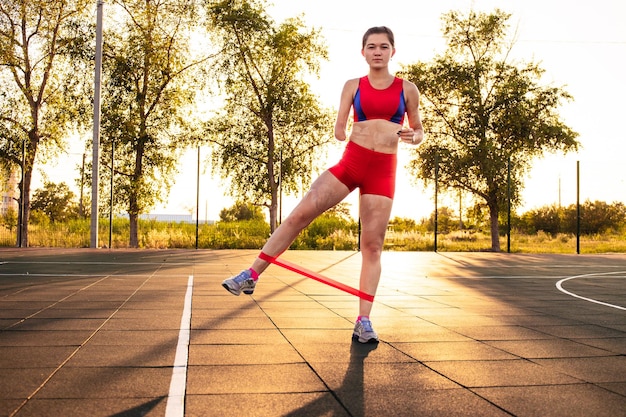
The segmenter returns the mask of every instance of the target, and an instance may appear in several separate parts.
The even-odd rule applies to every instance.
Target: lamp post
[[[102,33],[103,17],[103,10],[104,0],[97,0],[96,48],[95,61],[94,88],[93,136],[92,185],[92,196],[90,234],[90,247],[95,249],[98,245],[98,218],[99,214],[98,205],[99,163],[100,129],[100,102],[101,84],[102,62],[102,49],[103,37]]]

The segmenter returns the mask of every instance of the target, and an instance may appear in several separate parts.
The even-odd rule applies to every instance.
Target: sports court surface
[[[262,277],[253,295],[232,296],[221,287],[221,281],[248,266],[259,252],[250,250],[192,251],[186,250],[0,249],[0,416],[526,416],[609,417],[626,416],[626,255],[554,255],[463,253],[384,252],[383,273],[371,320],[382,341],[378,344],[363,345],[350,341],[359,298],[272,264]],[[359,252],[291,251],[280,257],[353,287],[358,286]]]

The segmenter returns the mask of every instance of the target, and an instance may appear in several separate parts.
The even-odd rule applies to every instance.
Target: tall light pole
[[[102,33],[103,19],[103,12],[104,0],[97,0],[97,7],[96,45],[95,62],[94,87],[94,105],[93,128],[93,136],[92,185],[91,225],[91,231],[90,248],[98,248],[98,215],[99,217],[98,202],[99,166],[100,128],[100,103],[101,83],[102,61],[102,51],[103,37]]]
[[[196,213],[195,248],[197,251],[199,244],[199,207],[200,185],[200,163],[201,149],[198,145],[197,154],[197,176],[196,199]]]

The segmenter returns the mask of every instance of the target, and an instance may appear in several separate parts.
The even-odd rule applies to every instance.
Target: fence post
[[[576,253],[580,255],[580,231],[581,221],[580,198],[580,161],[577,161],[577,200],[576,204],[577,208],[576,225]]]
[[[99,156],[100,138],[100,111],[102,59],[103,29],[103,10],[104,0],[98,0],[97,4],[96,29],[95,73],[94,74],[94,100],[93,123],[93,142],[92,149],[93,153],[92,166],[92,193],[90,235],[90,248],[98,248],[98,218],[99,214],[98,205]]]
[[[507,211],[507,253],[511,253],[511,193],[511,159],[509,155],[507,166],[507,206],[508,204]]]
[[[111,142],[111,171],[110,176],[111,174],[110,185],[110,202],[109,225],[109,249],[112,249],[112,240],[113,220],[114,198],[114,178],[115,144],[114,138]]]
[[[434,225],[434,252],[437,252],[438,246],[438,180],[439,162],[439,158],[438,153],[435,153],[435,202]]]
[[[199,206],[200,184],[200,169],[201,153],[201,149],[198,145],[197,154],[197,179],[196,202],[196,219],[195,242],[195,249],[197,250],[199,246]]]

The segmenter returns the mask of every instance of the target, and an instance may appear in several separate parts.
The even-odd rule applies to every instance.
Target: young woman
[[[343,88],[335,128],[335,137],[343,142],[347,137],[346,129],[351,107],[353,111],[354,122],[344,153],[339,163],[321,174],[314,182],[303,199],[275,231],[263,247],[261,254],[249,268],[221,283],[232,294],[252,294],[259,276],[270,265],[266,259],[276,258],[287,249],[301,231],[318,216],[341,201],[356,188],[360,189],[361,246],[362,262],[360,277],[360,291],[375,296],[381,273],[381,254],[394,196],[398,143],[419,144],[424,136],[419,109],[419,90],[413,83],[396,77],[389,72],[389,62],[395,53],[394,36],[389,28],[383,26],[368,29],[363,37],[362,53],[369,66],[369,73],[365,77],[348,80]],[[373,303],[360,298],[359,312],[352,337],[362,343],[377,342],[378,338],[369,319]],[[408,120],[408,128],[404,125],[405,115]]]

